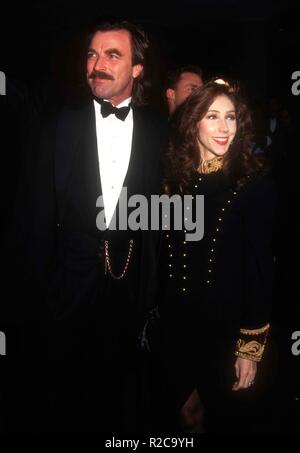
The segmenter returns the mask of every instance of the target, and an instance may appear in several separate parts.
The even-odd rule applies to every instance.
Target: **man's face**
[[[90,43],[87,59],[87,80],[92,92],[95,97],[109,100],[113,105],[117,105],[132,95],[133,80],[140,74],[143,69],[142,65],[132,65],[132,55],[130,33],[126,30],[117,30],[115,31],[99,31],[95,33]]]
[[[174,110],[175,111],[178,106],[182,104],[193,91],[197,88],[203,85],[203,80],[198,74],[190,72],[182,72],[180,79],[176,85],[174,89],[167,89],[167,96],[169,103],[170,108],[172,114]]]

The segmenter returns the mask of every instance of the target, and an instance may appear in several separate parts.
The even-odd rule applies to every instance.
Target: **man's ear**
[[[143,65],[139,64],[135,65],[133,67],[132,75],[134,79],[138,77],[142,73],[144,68],[143,69]]]
[[[172,88],[168,88],[166,91],[166,97],[168,101],[174,101],[175,99],[175,92]]]

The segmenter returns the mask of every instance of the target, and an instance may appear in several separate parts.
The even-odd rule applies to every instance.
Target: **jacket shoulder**
[[[278,200],[278,189],[276,184],[274,180],[270,174],[265,174],[261,175],[257,175],[249,178],[248,177],[246,182],[240,191],[240,199],[241,203],[244,207],[248,205],[251,206],[251,205],[260,206],[266,209],[270,208],[277,204]]]

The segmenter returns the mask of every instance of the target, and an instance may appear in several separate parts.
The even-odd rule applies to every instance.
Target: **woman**
[[[196,90],[178,110],[173,119],[172,135],[166,158],[166,190],[168,194],[192,195],[194,202],[197,195],[204,195],[204,238],[199,241],[186,241],[185,230],[170,230],[165,235],[163,259],[163,278],[160,308],[163,330],[162,364],[165,378],[164,399],[165,405],[164,418],[174,413],[182,429],[190,431],[201,431],[201,400],[205,400],[205,391],[215,385],[227,386],[230,376],[225,367],[226,356],[233,359],[235,379],[232,390],[248,389],[254,384],[257,371],[257,364],[262,358],[269,329],[269,309],[272,293],[273,258],[272,253],[272,231],[276,196],[273,185],[263,168],[251,155],[251,123],[248,111],[236,92],[225,84],[211,82]],[[218,376],[218,367],[221,363],[223,368]],[[185,212],[183,216],[188,216],[192,212]]]

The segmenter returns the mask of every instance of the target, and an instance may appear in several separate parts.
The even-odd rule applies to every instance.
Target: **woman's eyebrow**
[[[208,112],[213,112],[222,113],[220,111],[216,110],[209,109]],[[237,111],[233,110],[228,110],[230,111],[226,111],[226,113],[234,113]]]

